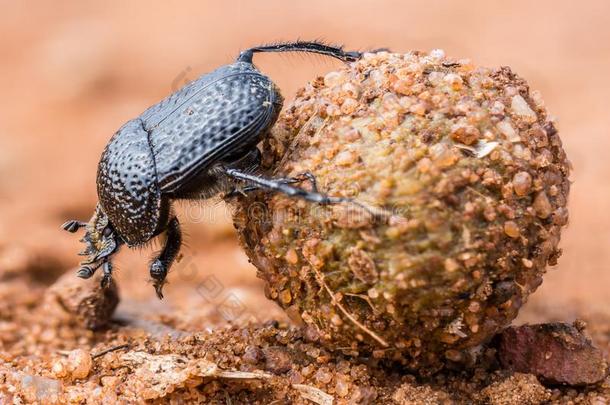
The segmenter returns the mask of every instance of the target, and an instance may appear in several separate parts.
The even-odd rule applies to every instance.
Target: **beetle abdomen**
[[[128,122],[115,133],[103,152],[98,168],[97,182],[98,194],[101,206],[115,228],[128,245],[132,246],[147,242],[155,233],[161,214],[161,198],[156,176],[155,165],[147,134],[140,119],[136,119]]]
[[[255,146],[261,134],[273,124],[281,107],[281,96],[273,83],[250,64],[239,62],[219,69],[191,83],[173,95],[147,110],[141,117],[150,133],[150,141],[156,163],[159,187],[163,193],[170,193],[176,191],[191,178],[206,168],[226,157]]]

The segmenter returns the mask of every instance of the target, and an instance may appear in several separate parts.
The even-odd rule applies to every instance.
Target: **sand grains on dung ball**
[[[239,198],[234,219],[247,252],[266,284],[266,294],[310,327],[314,327],[329,347],[352,353],[370,353],[431,371],[445,363],[470,361],[475,348],[511,321],[529,294],[539,286],[547,265],[557,263],[561,227],[567,223],[567,208],[569,164],[554,125],[549,119],[539,96],[533,97],[526,82],[506,67],[495,69],[477,67],[468,61],[447,59],[441,52],[396,54],[384,52],[364,55],[362,59],[308,83],[282,113],[270,135],[263,143],[263,164],[270,174],[283,177],[309,171],[317,177],[319,189],[330,195],[350,197],[385,214],[378,217],[354,205],[323,207],[276,194],[255,193]]]

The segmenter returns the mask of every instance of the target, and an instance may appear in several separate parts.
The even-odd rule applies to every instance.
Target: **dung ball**
[[[437,50],[428,54],[416,52],[401,54],[382,52],[364,55],[362,59],[308,83],[284,110],[262,145],[263,169],[271,176],[285,178],[313,173],[319,190],[326,195],[349,198],[351,202],[322,206],[276,193],[256,192],[237,198],[234,220],[244,248],[266,284],[265,294],[284,308],[292,319],[312,330],[327,347],[354,354],[396,360],[414,369],[431,371],[450,363],[464,363],[500,329],[512,321],[528,296],[540,285],[547,266],[556,264],[561,230],[568,220],[569,164],[556,129],[539,94],[509,68],[483,68],[464,60],[452,60]],[[311,190],[314,185],[304,179],[298,186]]]

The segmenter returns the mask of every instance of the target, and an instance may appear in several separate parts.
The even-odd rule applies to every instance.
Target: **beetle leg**
[[[87,223],[85,222],[80,221],[76,220],[70,220],[61,225],[61,228],[69,232],[74,233],[78,231],[79,229],[87,226]]]
[[[103,288],[107,288],[110,284],[112,281],[112,271],[113,269],[110,260],[105,260],[103,263],[103,275],[101,281],[101,287]]]
[[[340,46],[331,46],[320,42],[296,41],[297,42],[281,43],[254,47],[241,52],[237,60],[243,62],[252,63],[253,54],[260,52],[297,52],[316,53],[336,58],[345,62],[355,61],[361,58],[362,53],[355,51],[344,51]]]
[[[377,218],[389,218],[393,212],[380,208],[374,207],[350,198],[344,197],[329,196],[319,192],[315,188],[315,182],[313,183],[314,189],[310,191],[288,184],[284,181],[275,179],[271,179],[248,173],[232,168],[228,168],[220,166],[219,168],[223,173],[231,178],[252,184],[264,190],[279,192],[291,197],[300,198],[304,200],[322,205],[327,205],[345,203],[353,204],[366,211],[373,216]],[[314,177],[311,173],[307,173],[306,178]]]
[[[352,62],[361,58],[364,53],[356,51],[345,51],[339,46],[333,46],[317,41],[294,41],[296,42],[279,43],[254,47],[241,52],[237,60],[243,62],[252,63],[253,53],[264,52],[301,52],[321,54],[335,58],[345,62]],[[385,51],[391,51],[387,48],[379,48],[367,52],[374,53]]]
[[[277,182],[285,184],[291,184],[300,183],[307,180],[311,183],[312,187],[312,191],[317,192],[317,182],[314,175],[309,172],[301,173],[294,177],[282,178],[275,179]],[[242,188],[234,188],[223,197],[226,198],[231,198],[235,197],[239,195],[246,195],[246,194],[254,191],[261,190],[261,187],[257,185],[249,185]]]
[[[104,263],[100,262],[97,262],[99,263],[89,264],[84,265],[77,271],[77,276],[84,279],[87,279],[93,276],[96,270]]]
[[[223,196],[225,197],[223,198],[232,198],[241,195],[245,195],[251,192],[255,191],[260,190],[260,187],[256,186],[245,186],[247,187],[239,188],[235,187]]]
[[[154,259],[150,267],[150,275],[153,280],[153,285],[159,299],[163,299],[162,289],[169,269],[179,253],[182,242],[182,235],[179,222],[177,218],[173,217],[169,222],[166,232],[166,242],[158,257]]]
[[[293,183],[298,183],[302,182],[306,180],[310,182],[311,183],[311,187],[313,192],[318,192],[317,183],[317,181],[315,177],[311,172],[307,171],[299,174],[296,176],[292,178],[290,178],[292,184]]]
[[[270,179],[248,173],[243,172],[233,168],[224,168],[224,173],[228,176],[234,179],[244,181],[252,184],[262,189],[279,192],[287,195],[291,197],[301,198],[305,200],[323,205],[336,204],[344,202],[352,202],[353,200],[343,197],[334,197],[323,194],[316,191],[310,191],[288,184],[280,179]]]

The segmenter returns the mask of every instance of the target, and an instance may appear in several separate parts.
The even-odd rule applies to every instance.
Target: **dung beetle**
[[[73,233],[84,227],[86,232],[81,241],[87,246],[79,254],[86,257],[76,275],[83,278],[90,278],[98,268],[103,267],[102,287],[111,283],[112,266],[110,259],[124,243],[130,247],[142,246],[161,233],[166,232],[166,243],[150,265],[150,273],[157,296],[161,299],[166,276],[181,247],[182,237],[179,221],[171,209],[172,199],[206,199],[221,193],[233,193],[238,184],[244,183],[248,185],[244,190],[260,189],[278,192],[320,204],[333,204],[348,201],[347,198],[327,196],[317,191],[313,177],[307,174],[293,178],[276,179],[260,176],[256,172],[261,160],[258,144],[278,118],[283,100],[279,90],[273,82],[253,65],[253,54],[260,52],[304,52],[322,54],[347,62],[361,58],[361,52],[346,52],[341,47],[331,46],[318,42],[297,41],[256,47],[242,51],[234,63],[219,68],[196,79],[126,123],[113,135],[102,154],[97,173],[97,192],[99,201],[89,223],[73,220],[63,223],[62,228]],[[312,181],[311,190],[300,188],[294,184],[307,179]]]

